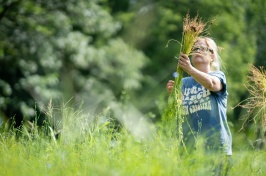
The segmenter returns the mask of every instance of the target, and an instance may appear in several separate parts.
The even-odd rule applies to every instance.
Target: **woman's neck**
[[[212,71],[210,65],[203,64],[200,64],[193,66],[200,71],[205,72],[203,73],[208,73]]]

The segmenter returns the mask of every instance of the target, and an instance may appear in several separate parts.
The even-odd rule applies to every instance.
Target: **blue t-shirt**
[[[183,113],[185,116],[183,127],[184,140],[186,145],[190,145],[194,146],[196,141],[201,137],[204,139],[204,145],[207,150],[220,150],[224,152],[228,155],[232,155],[232,139],[229,127],[228,126],[226,112],[228,91],[227,93],[226,79],[224,73],[220,71],[215,71],[208,74],[215,76],[219,78],[223,86],[222,90],[218,92],[213,92],[208,90],[201,85],[192,77],[187,77],[182,79],[183,109]]]

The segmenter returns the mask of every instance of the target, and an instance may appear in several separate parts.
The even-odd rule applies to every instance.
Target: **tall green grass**
[[[156,124],[151,138],[143,138],[140,136],[133,135],[124,127],[117,128],[112,120],[108,118],[108,110],[98,115],[92,116],[65,106],[61,111],[61,131],[59,139],[55,139],[56,130],[54,130],[48,126],[42,127],[37,127],[33,124],[30,128],[22,128],[18,131],[14,130],[0,133],[0,175],[6,176],[25,175],[98,175],[108,175],[120,176],[129,175],[153,175],[157,176],[166,175],[215,175],[223,160],[223,156],[206,153],[200,148],[195,152],[188,154],[184,153],[180,147],[177,138],[167,135],[167,127],[164,127],[160,124]],[[233,156],[233,166],[229,172],[232,175],[264,175],[266,171],[265,151],[246,150],[248,151],[237,151]]]

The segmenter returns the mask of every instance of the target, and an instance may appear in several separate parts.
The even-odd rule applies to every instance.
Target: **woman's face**
[[[210,64],[213,60],[213,50],[209,48],[206,41],[202,39],[196,42],[193,47],[192,50],[191,55],[192,53],[192,61],[193,65],[199,64]]]

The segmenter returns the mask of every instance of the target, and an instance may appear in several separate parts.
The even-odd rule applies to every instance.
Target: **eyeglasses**
[[[213,50],[206,47],[198,46],[192,48],[192,52],[208,52],[208,51],[212,53],[213,55]]]

